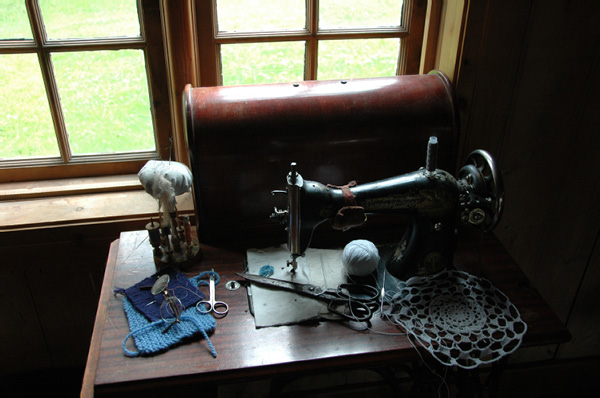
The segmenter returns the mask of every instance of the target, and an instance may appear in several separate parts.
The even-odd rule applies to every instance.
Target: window
[[[4,181],[137,172],[146,161],[169,153],[170,116],[166,86],[161,29],[149,28],[160,25],[159,1],[109,0],[94,2],[79,0],[11,0],[1,2],[3,11],[0,15],[0,101],[3,105],[0,114],[0,181]]]
[[[407,0],[279,0],[275,2],[268,0],[211,0],[197,4],[196,14],[200,31],[212,30],[211,35],[199,35],[200,65],[203,86],[268,83],[306,80],[372,77],[418,73],[424,27],[426,2]]]
[[[418,73],[423,41],[427,2],[422,0],[186,0],[177,1],[156,0],[0,0],[0,104],[0,182],[137,173],[147,160],[160,158],[187,161],[182,124],[181,93],[186,83],[199,86],[264,83],[396,75]]]

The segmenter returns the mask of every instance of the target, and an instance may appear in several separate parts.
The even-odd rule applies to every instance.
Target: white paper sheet
[[[272,265],[275,273],[270,277],[302,283],[308,283],[325,288],[334,288],[346,281],[346,274],[341,261],[342,250],[308,249],[305,256],[298,258],[298,268],[295,275],[290,272],[291,268],[286,265],[286,261],[291,257],[286,245],[264,249],[248,249],[247,254],[247,262],[248,273],[259,275],[260,268],[266,265]],[[327,318],[331,319],[331,315],[327,309],[327,303],[290,292],[261,287],[253,283],[250,288],[256,328],[292,324],[304,321]]]

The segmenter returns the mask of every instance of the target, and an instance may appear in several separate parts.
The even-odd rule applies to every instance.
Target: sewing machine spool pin
[[[429,138],[429,140],[427,148],[426,167],[427,172],[432,173],[437,169],[437,161],[438,141],[437,137],[433,136]]]

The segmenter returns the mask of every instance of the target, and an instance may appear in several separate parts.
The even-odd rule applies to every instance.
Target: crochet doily
[[[517,309],[503,293],[497,289],[487,280],[459,271],[444,271],[433,276],[410,278],[394,297],[390,314],[396,322],[405,328],[426,349],[441,363],[449,366],[456,365],[467,369],[474,368],[483,363],[490,363],[515,351],[520,345],[527,328]]]

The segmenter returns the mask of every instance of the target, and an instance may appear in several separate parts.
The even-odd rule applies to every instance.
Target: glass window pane
[[[396,76],[400,39],[357,39],[355,40],[331,40],[319,42],[318,69],[318,80],[371,77]]]
[[[246,32],[269,31],[292,30],[300,30],[306,28],[306,15],[305,0],[217,0],[218,28],[220,32]]]
[[[2,107],[0,114],[0,158],[13,158],[47,156],[59,156],[59,151],[39,65],[37,55],[33,54],[10,54],[8,55],[0,55],[0,103]]]
[[[9,39],[32,39],[32,35],[25,3],[24,1],[6,0],[0,0],[0,40]]]
[[[66,125],[73,154],[108,153],[141,150],[155,150],[155,145],[144,58],[142,50],[121,50],[117,51],[96,51],[52,54],[52,59]]]
[[[400,26],[403,5],[403,1],[399,0],[355,0],[351,1],[343,0],[319,0],[319,29],[348,28],[382,27]]]
[[[266,83],[276,83],[302,81],[304,74],[304,62],[305,42],[273,42],[268,43],[233,44],[221,46],[223,85],[253,84]]]
[[[91,38],[121,36],[136,37],[140,36],[140,31],[136,0],[110,0],[96,1],[74,0],[40,0],[40,5],[48,39]]]

